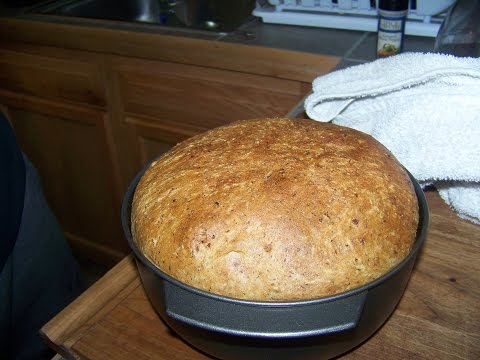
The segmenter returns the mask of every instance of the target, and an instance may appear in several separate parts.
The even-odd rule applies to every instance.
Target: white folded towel
[[[423,186],[432,184],[438,189],[441,197],[462,217],[480,225],[480,58],[458,58],[450,55],[434,54],[407,53],[336,71],[314,79],[313,93],[307,97],[304,104],[307,115],[312,119],[325,122],[330,121],[368,133],[385,145]]]

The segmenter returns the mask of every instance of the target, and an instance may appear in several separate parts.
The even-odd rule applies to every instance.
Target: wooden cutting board
[[[418,259],[406,291],[398,307],[383,327],[361,346],[343,356],[344,359],[480,359],[480,227],[462,220],[452,212],[435,191],[426,191],[431,217],[431,223],[428,237]],[[128,256],[77,299],[42,328],[40,333],[50,346],[67,359],[143,359],[188,360],[211,359],[185,343],[162,322],[150,304],[143,289],[132,257]]]

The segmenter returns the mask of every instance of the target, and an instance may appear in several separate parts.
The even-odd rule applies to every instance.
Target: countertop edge
[[[340,57],[253,45],[224,42],[213,40],[201,39],[122,29],[104,28],[85,25],[62,23],[57,23],[13,17],[0,17],[0,39],[5,42],[19,42],[44,46],[56,47],[93,52],[194,65],[204,66],[243,72],[252,72],[252,63],[247,59],[253,57],[255,61],[254,72],[258,74],[305,82],[310,82],[317,76],[332,70],[340,61]]]

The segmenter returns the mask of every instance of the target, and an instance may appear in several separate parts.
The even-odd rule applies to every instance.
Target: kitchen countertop
[[[218,43],[235,46],[235,44],[256,46],[265,52],[280,50],[291,51],[290,56],[298,56],[305,64],[302,74],[295,74],[295,80],[310,81],[319,74],[313,70],[321,59],[314,56],[333,57],[326,62],[335,62],[334,70],[375,60],[376,40],[376,33],[369,32],[296,26],[263,23],[259,18],[253,17],[231,33],[221,33],[164,27],[149,24],[107,21],[35,14],[29,13],[27,7],[15,10],[0,8],[0,13],[5,21],[0,17],[0,39],[2,34],[13,33],[18,41],[32,42],[50,46],[68,47],[91,51],[104,51],[108,53],[149,58],[153,59],[178,61],[174,54],[172,58],[165,58],[165,53],[169,54],[169,46],[185,39],[208,40],[192,49],[191,56],[200,56],[201,62],[213,61],[201,54],[208,54],[208,45]],[[430,37],[406,36],[404,43],[404,52],[429,52],[433,50],[435,39]],[[291,116],[301,116],[304,103],[300,102],[289,114]],[[231,61],[227,63],[231,70],[243,70]],[[272,55],[269,57],[281,61],[283,54]],[[215,66],[224,66],[226,62],[211,65]],[[180,46],[191,46],[190,42]],[[155,35],[163,35],[161,40]],[[270,62],[270,68],[276,65]],[[189,61],[183,57],[181,61]],[[6,35],[5,40],[11,40]],[[57,36],[60,31],[62,36]]]
[[[305,52],[342,57],[341,61],[336,69],[371,61],[376,59],[376,33],[358,31],[295,26],[263,23],[257,19],[249,23],[243,25],[236,31],[224,37],[221,41],[233,42]],[[430,37],[406,36],[404,43],[404,52],[428,52],[433,50],[435,39]],[[245,37],[245,33],[251,35]]]
[[[169,28],[156,25],[134,22],[123,22],[86,19],[29,13],[30,7],[16,9],[0,7],[0,16],[12,18],[50,23],[75,25],[85,27],[93,27],[143,33],[156,34],[202,39],[234,44],[253,45],[257,46],[316,54],[336,56],[342,59],[336,69],[371,61],[375,59],[376,33],[369,32],[297,26],[263,23],[260,19],[253,16],[236,30],[229,33],[221,33],[197,30],[177,28]],[[415,36],[406,36],[404,43],[404,52],[428,52],[433,50],[435,38]]]
[[[424,246],[421,250],[405,293],[393,314],[377,332],[363,344],[344,355],[342,359],[372,360],[381,359],[480,359],[480,261],[480,227],[459,218],[443,201],[435,190],[427,190],[426,195],[430,211],[430,228]],[[105,360],[110,359],[175,359],[190,360],[211,359],[187,344],[172,332],[159,317],[148,300],[132,257],[128,256],[41,329],[41,335],[50,346],[67,359]]]

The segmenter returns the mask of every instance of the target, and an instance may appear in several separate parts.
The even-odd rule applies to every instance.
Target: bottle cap
[[[379,0],[379,9],[389,11],[401,11],[408,10],[408,5],[409,1],[407,0]]]

